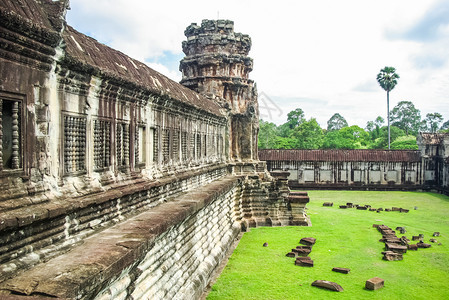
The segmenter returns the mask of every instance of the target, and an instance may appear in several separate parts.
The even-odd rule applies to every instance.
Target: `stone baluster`
[[[158,163],[159,148],[158,146],[159,140],[158,127],[155,127],[153,133],[153,162]]]
[[[100,137],[101,133],[101,124],[99,120],[95,120],[94,123],[94,168],[96,169],[101,167],[101,165],[99,159],[100,159],[101,147]]]
[[[136,165],[140,162],[139,157],[140,156],[139,149],[139,134],[140,128],[137,124],[135,127],[135,141],[134,145],[135,149],[135,163]]]
[[[3,108],[3,101],[0,97],[0,171],[4,170],[3,169],[3,126],[2,128],[3,124],[2,116]]]
[[[130,137],[129,130],[129,126],[128,124],[124,124],[123,137],[123,147],[124,165],[127,166],[129,165],[129,145]]]
[[[104,136],[104,147],[105,151],[104,158],[104,166],[109,168],[111,159],[110,156],[110,133],[111,123],[109,122],[105,122],[105,126],[104,127],[105,131]]]
[[[73,124],[72,123],[72,118],[69,116],[64,116],[64,131],[65,143],[64,156],[65,170],[66,172],[70,172],[72,171],[72,167],[71,162],[72,164],[72,157],[71,159],[72,153],[72,135],[71,133]]]
[[[74,145],[74,152],[75,150],[74,157],[74,171],[76,171],[80,170],[81,166],[80,162],[81,148],[80,150],[81,142],[80,132],[81,130],[81,122],[79,118],[74,118],[75,124],[75,129],[74,136],[75,140]]]
[[[16,169],[20,168],[19,147],[20,138],[19,129],[19,104],[18,100],[13,102],[12,111],[12,169]]]
[[[118,123],[116,129],[117,127],[116,138],[116,147],[117,165],[120,166],[122,165],[122,124]]]

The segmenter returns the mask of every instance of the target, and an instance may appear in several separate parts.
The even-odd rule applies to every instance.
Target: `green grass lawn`
[[[312,227],[268,227],[254,228],[244,234],[238,246],[230,258],[228,264],[213,287],[207,299],[338,299],[449,299],[449,197],[432,193],[405,192],[343,191],[309,191],[311,202],[307,205]],[[406,252],[402,261],[383,261],[381,253],[384,249],[384,243],[378,242],[382,235],[371,225],[384,224],[394,229],[398,226],[404,226],[408,232],[404,235],[411,240],[413,235],[424,234],[424,242],[432,244],[431,248]],[[299,244],[299,240],[304,237],[314,237],[318,240],[309,256],[314,260],[314,268],[294,266],[294,258],[285,257],[287,253]],[[363,205],[368,204],[374,207],[390,208],[394,206],[410,209],[410,213],[390,212],[375,212],[352,209],[339,209],[337,205],[342,205],[348,202]],[[344,288],[344,292],[334,292],[310,286],[314,280],[326,280],[336,282]],[[364,289],[366,279],[379,276],[385,280],[384,288],[374,291]],[[331,271],[333,267],[343,267],[352,269],[348,275]],[[439,243],[429,243],[434,231],[439,231],[442,235],[436,238]],[[334,207],[322,207],[323,202],[334,202]],[[262,247],[264,242],[268,242],[268,247]],[[403,236],[397,231],[397,236]]]

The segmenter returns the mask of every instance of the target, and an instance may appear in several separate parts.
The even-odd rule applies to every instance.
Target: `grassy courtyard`
[[[449,299],[449,197],[432,193],[407,192],[309,191],[311,201],[307,206],[313,227],[290,227],[256,228],[244,234],[222,274],[214,285],[207,299],[393,299]],[[413,235],[424,234],[424,242],[432,244],[431,248],[406,252],[402,261],[383,261],[381,253],[384,249],[384,243],[378,242],[382,235],[371,225],[384,224],[394,229],[398,226],[404,226],[407,231],[404,235],[411,240]],[[302,237],[314,237],[318,240],[309,256],[314,260],[314,268],[294,266],[294,258],[285,257],[287,253],[297,246]],[[384,208],[399,207],[410,209],[410,213],[390,212],[375,212],[352,209],[339,209],[337,205],[342,205],[347,202]],[[314,280],[326,280],[336,282],[345,289],[339,293],[310,286]],[[366,279],[379,276],[385,280],[384,288],[374,291],[364,289]],[[333,267],[351,268],[350,274],[342,274],[331,271]],[[434,244],[429,242],[434,231],[439,231],[441,235]],[[322,207],[323,202],[334,202],[334,207]],[[261,246],[267,241],[268,247]]]

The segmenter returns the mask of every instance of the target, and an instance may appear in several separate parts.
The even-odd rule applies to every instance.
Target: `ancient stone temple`
[[[221,104],[228,109],[229,121],[231,158],[238,161],[245,160],[258,160],[257,153],[258,113],[257,92],[252,80],[249,79],[249,74],[252,70],[253,60],[247,56],[251,47],[251,41],[250,36],[234,32],[234,22],[227,20],[214,21],[205,19],[200,26],[192,24],[184,31],[188,41],[183,41],[183,50],[186,56],[181,62],[180,66],[183,76],[181,84],[190,88]]]
[[[176,83],[143,64],[77,31],[65,22],[69,0],[0,0],[0,297],[54,297],[68,299],[194,299],[200,296],[210,277],[239,233],[252,226],[309,225],[304,209],[307,197],[288,203],[287,172],[281,172],[272,177],[257,155],[258,108],[255,88],[248,76],[253,61],[247,56],[251,43],[250,37],[234,32],[231,21],[205,21],[199,26],[193,24],[187,27],[183,49],[186,54],[180,67],[183,73],[182,84]]]

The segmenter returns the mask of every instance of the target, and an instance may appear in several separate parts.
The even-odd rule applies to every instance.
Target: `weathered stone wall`
[[[351,189],[382,189],[405,190],[430,189],[448,193],[448,153],[446,153],[448,134],[424,134],[418,139],[419,151],[399,150],[390,151],[382,150],[259,150],[262,160],[266,161],[268,171],[287,170],[290,174],[288,178],[290,187],[296,189],[326,188]]]
[[[421,164],[417,162],[412,163],[406,162],[402,163],[398,162],[294,162],[289,161],[285,162],[268,162],[269,170],[287,170],[290,172],[289,183],[292,188],[297,187],[302,185],[311,187],[315,185],[328,186],[337,186],[341,187],[352,186],[356,187],[361,186],[366,187],[385,186],[406,188],[405,187],[415,188],[421,185]]]
[[[242,186],[235,182],[232,188],[220,195],[212,202],[165,232],[156,239],[152,248],[146,254],[141,261],[136,262],[134,266],[126,270],[104,290],[97,295],[94,299],[125,299],[130,296],[134,299],[197,299],[205,288],[214,269],[218,266],[226,252],[241,230],[240,223],[236,221],[241,217],[241,212],[238,208],[242,200],[241,194]]]
[[[0,255],[1,271],[0,280],[4,280],[20,271],[59,255],[80,243],[87,237],[137,214],[157,206],[184,192],[203,186],[226,175],[228,170],[225,165],[215,167],[205,168],[199,171],[179,174],[176,179],[165,179],[153,182],[142,181],[133,181],[132,185],[114,189],[108,191],[70,199],[63,199],[2,213],[0,237]]]

